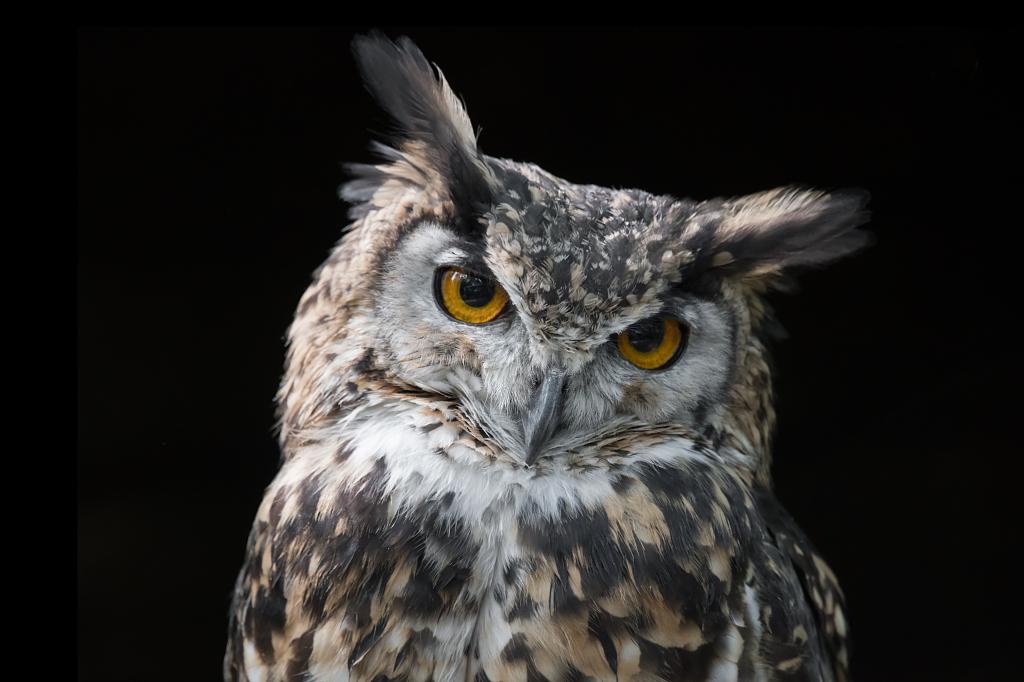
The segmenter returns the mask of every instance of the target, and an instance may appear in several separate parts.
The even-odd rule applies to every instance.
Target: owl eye
[[[446,267],[438,270],[435,277],[435,295],[442,309],[450,316],[459,321],[476,325],[485,324],[494,320],[506,309],[509,299],[504,289],[493,280],[467,272],[457,267]]]
[[[673,318],[654,317],[638,322],[617,335],[617,343],[620,354],[633,365],[641,369],[650,370],[664,369],[675,362],[685,348],[689,334],[689,328]]]

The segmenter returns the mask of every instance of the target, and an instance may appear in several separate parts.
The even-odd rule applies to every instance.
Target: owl
[[[412,42],[372,35],[355,39],[354,52],[368,88],[396,124],[395,138],[375,147],[379,163],[351,165],[352,179],[341,188],[353,220],[301,299],[288,334],[286,369],[278,395],[282,463],[256,514],[234,593],[223,673],[227,680],[408,681],[672,680],[702,682],[848,679],[847,623],[837,578],[773,495],[770,465],[775,414],[766,344],[773,322],[764,295],[789,280],[792,269],[825,264],[865,245],[866,194],[787,187],[731,199],[696,200],[568,182],[534,165],[483,155],[462,102]]]

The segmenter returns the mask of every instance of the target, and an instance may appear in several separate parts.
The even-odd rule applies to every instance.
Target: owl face
[[[520,465],[531,466],[583,446],[593,446],[612,433],[680,428],[700,434],[731,432],[742,442],[764,441],[756,431],[770,428],[770,393],[759,335],[766,315],[761,295],[791,267],[822,264],[862,246],[865,235],[855,228],[866,220],[863,194],[819,192],[787,188],[729,200],[696,201],[566,182],[535,166],[486,156],[479,151],[467,114],[444,80],[411,42],[368,38],[356,41],[355,50],[369,88],[399,126],[394,146],[377,145],[383,163],[350,166],[355,178],[341,189],[355,221],[304,298],[291,334],[289,367],[281,397],[285,437],[327,417],[354,395],[359,377],[373,371],[379,386],[404,387],[449,399],[478,433]],[[388,391],[391,400],[402,400],[402,388]]]
[[[685,231],[694,229],[694,205],[640,192],[576,186],[557,179],[534,167],[486,159],[500,188],[472,230],[460,230],[433,219],[412,224],[386,260],[377,287],[375,313],[381,333],[376,346],[400,380],[456,398],[478,426],[526,464],[628,425],[671,423],[699,429],[724,402],[735,355],[735,316],[721,288],[684,283],[686,267],[695,257],[683,244]]]

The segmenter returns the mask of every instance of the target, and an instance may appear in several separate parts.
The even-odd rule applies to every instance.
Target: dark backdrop
[[[802,277],[800,294],[772,299],[790,338],[776,346],[779,425],[775,469],[778,493],[832,564],[847,592],[854,639],[853,666],[858,679],[1007,679],[1017,651],[1018,540],[1019,306],[1010,293],[1016,273],[1021,109],[1011,102],[1020,77],[1011,61],[1021,32],[949,30],[384,30],[392,36],[410,34],[464,97],[486,154],[532,161],[572,181],[634,187],[696,198],[741,194],[793,182],[829,188],[857,186],[871,191],[876,245],[859,257]],[[81,30],[78,51],[78,208],[79,669],[84,680],[218,679],[230,592],[252,517],[277,464],[272,401],[283,362],[283,336],[300,295],[345,224],[345,206],[336,197],[343,161],[368,161],[369,132],[389,127],[357,79],[346,30]]]

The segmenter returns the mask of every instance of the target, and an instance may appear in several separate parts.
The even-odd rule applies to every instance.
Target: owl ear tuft
[[[830,193],[791,187],[786,187],[716,203],[699,212],[705,214],[703,231],[706,241],[703,256],[710,269],[720,274],[752,278],[771,277],[792,268],[820,266],[853,253],[869,244],[872,235],[857,228],[868,221],[870,215],[866,207],[870,195],[864,190],[846,190]]]
[[[367,89],[397,125],[397,145],[403,156],[418,169],[432,171],[440,178],[458,210],[470,210],[476,205],[485,204],[491,193],[493,174],[478,152],[472,125],[464,107],[449,86],[440,70],[435,71],[418,47],[408,37],[400,37],[395,43],[377,32],[367,36],[357,36],[353,42],[353,51]]]

